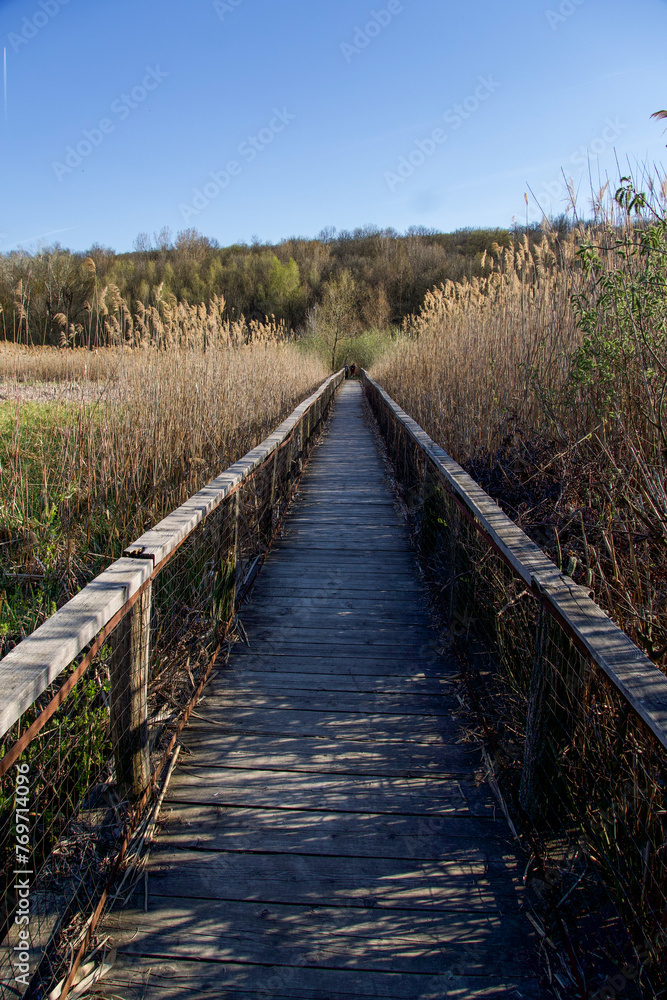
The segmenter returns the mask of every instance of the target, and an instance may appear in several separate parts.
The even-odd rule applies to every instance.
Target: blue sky
[[[666,136],[650,114],[667,105],[667,1],[655,0],[479,0],[465,4],[443,0],[126,0],[0,0],[0,43],[6,51],[6,116],[2,120],[0,251],[56,242],[82,251],[96,241],[120,251],[130,249],[138,232],[193,227],[222,243],[315,235],[326,225],[348,230],[369,223],[402,231],[415,224],[448,231],[465,226],[508,225],[527,216],[524,198],[528,183],[545,211],[562,212],[566,196],[561,172],[581,189],[584,209],[589,174],[617,177],[615,158],[664,163]]]

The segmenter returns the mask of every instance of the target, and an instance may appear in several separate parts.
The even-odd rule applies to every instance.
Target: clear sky
[[[507,226],[526,219],[525,193],[529,184],[545,211],[562,212],[566,197],[561,171],[586,192],[589,173],[618,176],[614,158],[665,163],[667,137],[650,113],[667,106],[667,0],[356,0],[0,0],[0,33],[6,56],[1,162],[0,251],[56,242],[82,251],[96,241],[120,251],[130,249],[138,232],[193,227],[224,245],[255,238],[273,242],[292,235],[314,236],[323,228],[352,229],[369,223],[402,231],[415,224],[448,231],[465,226]],[[541,212],[531,204],[530,219]]]

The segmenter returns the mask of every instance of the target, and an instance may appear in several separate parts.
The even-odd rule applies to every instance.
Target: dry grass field
[[[596,599],[659,665],[667,664],[667,425],[664,421],[667,396],[667,225],[663,213],[647,210],[636,224],[626,211],[636,194],[629,184],[619,192],[614,212],[593,229],[580,228],[562,239],[545,237],[540,245],[497,249],[489,277],[443,285],[429,293],[421,311],[406,324],[406,337],[373,368],[373,376],[455,459],[459,461],[564,570],[593,591]]]
[[[327,375],[318,360],[277,337],[275,327],[255,327],[250,343],[240,344],[231,336],[188,347],[83,350],[3,347],[0,351],[0,499],[0,656],[121,552],[122,548],[261,440],[299,402]]]

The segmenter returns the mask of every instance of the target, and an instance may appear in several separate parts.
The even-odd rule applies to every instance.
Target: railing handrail
[[[408,434],[433,463],[453,494],[482,533],[531,590],[542,599],[548,611],[558,619],[578,644],[603,671],[612,683],[649,728],[661,745],[667,749],[667,677],[605,613],[591,598],[588,592],[559,570],[555,564],[502,510],[496,503],[388,394],[366,371],[362,369],[362,377],[377,392]]]
[[[4,736],[19,718],[88,645],[129,603],[164,562],[211,512],[262,464],[287,441],[304,416],[331,384],[342,380],[342,369],[325,380],[320,387],[297,407],[268,437],[127,548],[122,558],[113,563],[0,660],[0,737]]]

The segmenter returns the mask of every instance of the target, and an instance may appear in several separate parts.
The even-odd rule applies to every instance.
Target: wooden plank
[[[175,850],[157,843],[147,863],[151,896],[185,896],[191,899],[232,899],[322,906],[379,907],[421,910],[439,909],[448,912],[518,913],[525,893],[520,887],[521,870],[516,862],[489,861],[485,858],[460,862],[441,859],[432,861],[377,858],[332,857],[319,855],[242,853]],[[508,876],[510,872],[516,879],[516,887]]]
[[[429,669],[436,673],[442,662],[442,658],[436,649],[422,649],[418,659],[413,655],[415,651],[413,647],[403,647],[399,649],[383,646],[356,647],[351,650],[347,645],[323,645],[314,646],[306,650],[303,644],[298,642],[256,645],[249,647],[239,641],[234,646],[234,656],[244,660],[251,659],[254,664],[263,663],[270,669],[271,658],[285,662],[297,659],[306,660],[313,669],[324,667],[328,673],[333,663],[337,666],[339,662],[348,668],[352,659],[355,672],[363,671],[388,675],[394,674],[400,670],[410,670],[417,662],[420,670]]]
[[[315,606],[321,601],[362,608],[368,606],[380,605],[389,607],[406,603],[422,607],[427,607],[427,592],[424,586],[416,582],[407,581],[403,589],[397,586],[387,587],[376,581],[377,586],[371,590],[357,579],[357,588],[336,589],[334,588],[299,586],[299,581],[292,580],[292,585],[274,578],[272,574],[261,574],[259,580],[254,586],[246,606],[251,606],[254,600],[261,601],[268,598],[278,606],[289,603],[294,605],[295,599],[307,606]]]
[[[419,715],[450,718],[458,703],[453,697],[446,700],[441,695],[403,694],[393,695],[382,693],[373,694],[349,691],[319,692],[316,697],[312,691],[291,690],[284,692],[246,689],[239,692],[229,690],[222,682],[207,688],[205,703],[208,709],[215,708],[225,712],[229,709],[284,710],[314,709],[318,711],[382,715],[407,716]]]
[[[334,670],[356,677],[364,676],[390,679],[399,675],[439,677],[442,657],[436,652],[429,656],[422,656],[417,667],[415,661],[404,655],[388,657],[386,653],[381,657],[371,650],[356,650],[352,659],[342,647],[330,650],[325,655],[305,651],[303,646],[289,647],[283,645],[277,650],[261,650],[247,647],[244,643],[237,643],[234,647],[234,657],[241,661],[243,671],[251,673],[296,671],[300,673],[307,671],[312,674],[329,673]]]
[[[349,546],[341,545],[338,549],[343,565],[349,568],[353,566],[367,566],[367,572],[381,570],[390,571],[394,569],[408,573],[414,571],[414,554],[409,547],[398,547],[378,550],[359,546]],[[294,565],[316,567],[324,577],[334,567],[329,560],[334,557],[330,554],[336,551],[336,546],[321,544],[309,544],[306,551],[296,542],[287,539],[274,544],[272,551],[272,560],[279,559],[285,568],[290,568],[290,559]]]
[[[272,609],[270,614],[262,614],[261,610],[248,607],[240,616],[247,631],[250,626],[314,628],[323,629],[335,629],[339,627],[366,632],[377,626],[402,629],[423,629],[427,637],[428,619],[424,613],[412,612],[396,608],[393,613],[387,610],[375,611],[368,609],[359,610],[349,609],[317,609],[297,607]]]
[[[255,625],[249,634],[250,641],[260,646],[268,644],[276,645],[281,642],[290,645],[306,642],[314,653],[317,646],[349,646],[367,649],[380,646],[388,646],[409,650],[414,654],[426,649],[435,649],[438,639],[421,625],[391,625],[377,624],[365,634],[354,634],[344,627],[301,627],[297,625],[263,626]]]
[[[273,557],[267,560],[260,576],[261,584],[280,585],[288,589],[297,585],[301,588],[305,586],[310,590],[325,590],[328,594],[333,590],[346,594],[361,591],[375,595],[409,592],[424,594],[424,586],[419,580],[414,566],[398,572],[394,569],[389,573],[384,573],[379,579],[377,572],[363,565],[355,566],[345,563],[327,566],[325,574],[317,565],[310,566],[302,565],[297,573],[292,566],[276,561]]]
[[[0,662],[0,735],[4,735],[19,718],[70,664],[138,591],[149,578],[152,568],[149,564],[123,558],[114,563],[5,656]]]
[[[365,597],[348,595],[335,591],[313,595],[309,589],[296,590],[298,601],[290,594],[285,594],[282,588],[265,583],[261,585],[256,585],[244,605],[244,610],[257,611],[264,607],[268,597],[272,612],[296,608],[300,611],[305,610],[341,611],[380,612],[391,613],[404,607],[410,615],[421,613],[426,621],[430,621],[426,603],[421,593],[415,594],[408,591],[399,596],[394,595]]]
[[[268,737],[291,735],[311,736],[316,738],[331,737],[337,732],[348,740],[360,741],[400,743],[406,741],[439,745],[455,741],[459,734],[458,728],[443,717],[424,716],[411,716],[408,733],[404,716],[348,714],[331,712],[270,710],[236,710],[223,712],[205,703],[197,709],[198,717],[203,724],[216,727],[228,734],[263,734]]]
[[[349,813],[317,811],[183,804],[173,801],[164,810],[160,842],[170,847],[237,852],[306,853],[317,855],[431,860],[443,858],[464,861],[477,851],[483,851],[485,855],[512,854],[514,848],[510,833],[503,818],[454,815],[406,816],[398,814]]]
[[[494,806],[485,787],[479,788],[472,777],[464,779],[399,778],[288,771],[272,771],[270,783],[264,770],[200,767],[182,764],[173,776],[167,801],[290,809],[318,809],[326,811],[393,813],[399,812],[415,816],[454,814],[483,816],[493,814]]]
[[[286,904],[271,904],[264,909],[252,902],[187,900],[177,897],[162,898],[159,912],[144,913],[142,899],[124,914],[114,915],[107,928],[114,936],[114,944],[125,955],[144,955],[220,962],[237,961],[240,955],[251,957],[254,965],[299,965],[307,954],[317,953],[319,968],[360,969],[408,974],[434,974],[460,960],[461,950],[466,948],[469,974],[479,976],[510,975],[526,963],[524,918],[508,914],[504,919],[496,914],[453,914],[444,929],[438,916],[430,912],[404,912],[386,909],[373,914],[356,907],[319,907],[315,909]]]
[[[159,959],[154,956],[133,956],[124,954],[119,956],[110,972],[91,991],[105,996],[111,993],[120,1000],[137,1000],[137,984],[141,987],[140,1000],[183,1000],[183,996],[210,997],[219,1000],[237,1000],[241,997],[251,1000],[314,1000],[357,1000],[368,997],[375,1000],[439,1000],[446,996],[456,996],[470,1000],[506,1000],[510,997],[528,997],[532,1000],[546,1000],[551,995],[542,991],[536,976],[516,974],[499,977],[462,975],[460,961],[436,975],[381,973],[342,969],[330,970],[319,968],[317,954],[310,954],[308,964],[271,966],[168,959]]]
[[[257,676],[249,671],[222,670],[215,673],[206,690],[206,695],[223,692],[250,693],[259,690],[268,693],[273,691],[290,692],[310,692],[312,696],[318,692],[358,692],[364,694],[375,694],[411,696],[415,694],[430,695],[452,695],[456,690],[455,682],[444,677],[427,677],[423,674],[408,675],[404,674],[386,675],[379,677],[349,672],[317,673],[303,671],[281,672],[260,672]]]
[[[359,776],[414,778],[448,778],[454,775],[469,774],[481,765],[481,754],[477,748],[453,743],[438,747],[407,743],[370,745],[348,742],[342,739],[316,739],[279,737],[268,741],[262,736],[230,736],[220,732],[209,732],[199,727],[186,731],[180,742],[192,753],[183,760],[183,767],[229,767],[241,769],[311,772],[333,774],[353,774]]]

